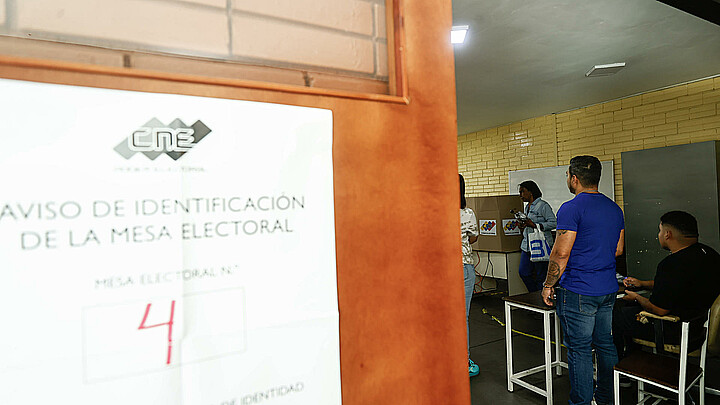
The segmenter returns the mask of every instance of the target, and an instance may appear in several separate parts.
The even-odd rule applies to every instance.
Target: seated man
[[[626,353],[626,344],[631,344],[634,337],[654,342],[654,330],[652,324],[642,324],[636,320],[636,314],[643,310],[659,315],[677,315],[683,320],[708,310],[720,292],[720,255],[714,250],[706,245],[698,243],[698,232],[697,221],[691,214],[680,211],[672,211],[663,215],[660,220],[658,239],[661,247],[672,253],[658,264],[654,280],[639,280],[629,276],[623,281],[626,287],[637,287],[653,290],[650,299],[626,289],[626,295],[615,306],[613,316],[613,338],[621,360]],[[679,343],[679,338],[673,342],[668,338],[668,343]]]

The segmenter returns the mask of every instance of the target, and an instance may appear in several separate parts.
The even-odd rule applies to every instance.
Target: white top
[[[477,221],[475,214],[472,209],[466,207],[461,209],[460,208],[461,230],[462,251],[463,257],[463,264],[473,264],[472,253],[472,248],[469,239],[472,236],[479,236]]]

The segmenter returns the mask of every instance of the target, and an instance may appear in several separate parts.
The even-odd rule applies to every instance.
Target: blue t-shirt
[[[568,263],[559,283],[561,287],[578,294],[592,296],[599,296],[614,293],[619,289],[615,273],[616,264],[615,255],[620,235],[620,231],[624,229],[624,222],[622,210],[616,203],[601,193],[581,193],[562,205],[557,214],[557,230],[575,231],[577,235],[569,257]]]

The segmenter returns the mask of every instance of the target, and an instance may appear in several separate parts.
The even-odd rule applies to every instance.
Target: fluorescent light
[[[460,26],[453,26],[451,32],[451,44],[463,44],[469,27],[470,26],[464,25]]]

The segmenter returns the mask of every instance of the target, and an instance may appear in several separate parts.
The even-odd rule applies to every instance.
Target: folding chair
[[[705,401],[705,378],[704,371],[707,352],[708,319],[709,311],[691,319],[681,322],[681,336],[679,345],[665,345],[664,340],[664,322],[670,322],[677,323],[681,320],[676,316],[659,316],[643,311],[638,314],[638,319],[642,322],[653,322],[655,329],[655,354],[639,350],[631,353],[617,364],[614,368],[614,398],[615,404],[620,404],[619,377],[624,376],[638,381],[637,404],[644,404],[648,401],[654,399],[653,405],[657,405],[668,398],[659,394],[645,390],[645,383],[658,387],[671,392],[677,396],[678,405],[686,405],[686,393],[694,384],[699,383],[700,389],[699,404],[704,405]],[[688,351],[700,347],[700,365],[688,364]],[[690,324],[696,325],[703,322],[702,330],[690,337]],[[677,356],[670,355],[677,350]]]
[[[720,358],[720,296],[718,296],[714,302],[710,310],[710,314],[708,322],[708,333],[707,352],[710,359],[716,358],[714,359]],[[720,390],[706,386],[705,391],[707,394],[720,395]]]
[[[720,296],[718,296],[711,307],[708,322],[707,352],[706,363],[711,360],[720,358]],[[655,348],[655,342],[634,338],[633,342],[646,347]],[[679,345],[674,345],[664,344],[664,351],[679,354]],[[705,386],[705,393],[713,395],[720,396],[720,390],[716,388]],[[687,354],[691,357],[700,357],[701,354],[699,349]]]

